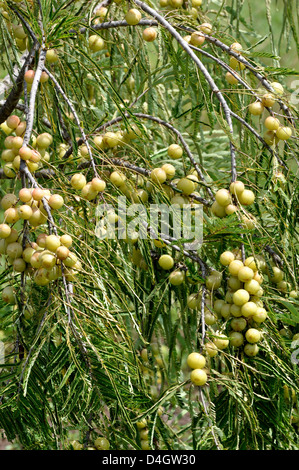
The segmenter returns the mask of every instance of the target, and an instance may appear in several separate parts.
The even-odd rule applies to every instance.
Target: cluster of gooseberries
[[[100,192],[104,191],[106,187],[106,183],[101,178],[95,177],[89,182],[87,182],[86,177],[81,173],[76,173],[71,177],[70,183],[73,189],[77,190],[81,190],[81,197],[89,201],[94,200]]]
[[[87,446],[86,450],[109,450],[110,448],[110,443],[108,439],[100,436],[95,439],[93,443],[95,445],[91,446]],[[84,450],[84,447],[82,443],[81,444],[78,440],[74,440],[70,442],[70,443],[73,450]]]
[[[7,136],[4,141],[4,149],[1,154],[1,158],[4,162],[3,171],[8,178],[14,178],[19,170],[22,159],[26,162],[28,169],[33,173],[42,167],[43,162],[47,162],[50,160],[50,156],[47,150],[54,140],[49,133],[43,133],[31,139],[31,145],[29,146],[24,145],[23,135],[24,135],[26,128],[26,121],[21,121],[19,117],[15,115],[11,115],[5,122],[1,124],[1,127]]]
[[[244,208],[254,203],[255,196],[252,190],[246,189],[244,183],[241,181],[235,181],[230,184],[229,190],[223,188],[217,191],[215,195],[215,200],[211,207],[211,211],[216,217],[221,218],[234,214],[238,211],[238,206],[235,204],[238,203],[242,206],[242,212],[240,215],[242,223],[248,228],[250,229],[254,228],[255,222],[255,218],[246,211],[246,214]]]
[[[144,418],[136,423],[137,427],[139,433],[141,449],[144,450],[150,450],[150,446],[148,438],[149,431],[147,425],[147,420]]]

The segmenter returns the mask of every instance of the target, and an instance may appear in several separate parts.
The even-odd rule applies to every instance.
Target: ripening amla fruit
[[[262,114],[264,110],[264,104],[262,102],[258,101],[255,102],[250,104],[249,106],[249,110],[250,114],[257,116]]]
[[[201,354],[196,352],[192,352],[194,353],[189,354],[187,358],[187,365],[192,369],[203,369],[205,366],[206,365],[206,361],[205,357]]]
[[[220,263],[224,266],[228,266],[231,262],[235,260],[235,255],[233,253],[229,251],[224,251],[220,256]]]
[[[292,129],[289,127],[279,127],[276,132],[276,137],[281,140],[284,141],[288,140],[292,135]]]
[[[175,270],[177,271],[174,271],[170,274],[169,279],[170,284],[177,286],[181,285],[184,282],[185,278],[185,272],[180,270]]]
[[[174,266],[174,262],[173,258],[169,255],[162,255],[159,259],[159,261],[158,262],[160,267],[164,270],[169,270]]]
[[[150,176],[151,180],[155,183],[160,184],[164,183],[167,179],[167,176],[165,171],[161,168],[156,168],[151,171]]]
[[[228,190],[224,189],[221,189],[216,192],[215,198],[219,205],[225,207],[231,203],[232,202],[231,195]]]
[[[248,302],[249,302],[250,296],[248,292],[244,289],[238,289],[233,295],[233,301],[235,305],[241,306]]]
[[[86,178],[83,174],[79,173],[77,173],[72,176],[70,183],[73,188],[77,190],[81,190],[87,183]]]
[[[105,43],[103,39],[100,36],[96,35],[91,35],[89,38],[89,49],[90,47],[91,51],[96,52],[103,50],[105,47]]]
[[[258,343],[261,339],[261,332],[258,330],[254,328],[251,328],[247,330],[245,334],[245,337],[249,344],[250,343]]]
[[[179,145],[175,144],[171,144],[168,148],[168,150],[167,152],[169,157],[175,160],[181,158],[183,154],[183,150]]]
[[[207,375],[205,371],[201,369],[195,369],[191,372],[190,377],[191,381],[194,385],[198,386],[202,386],[206,384],[207,380]]]
[[[227,339],[226,335],[222,334],[216,333],[217,335],[213,340],[213,341],[215,345],[218,349],[222,350],[228,347],[229,343],[229,339]]]
[[[134,8],[132,8],[126,13],[125,18],[125,19],[129,25],[137,25],[140,21],[142,16],[140,11]]]

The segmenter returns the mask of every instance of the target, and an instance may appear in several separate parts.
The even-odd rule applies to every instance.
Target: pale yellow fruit
[[[222,350],[228,347],[229,343],[229,340],[226,335],[218,333],[216,333],[217,335],[218,336],[214,338],[213,341],[215,345],[218,349]]]
[[[261,336],[262,336],[260,331],[254,328],[251,328],[247,330],[245,334],[245,337],[249,344],[250,343],[257,343],[261,340]]]
[[[191,381],[194,385],[198,386],[202,386],[206,384],[207,380],[207,376],[206,372],[201,369],[195,369],[191,372],[190,377]]]
[[[201,354],[196,352],[192,352],[194,353],[189,354],[187,358],[187,365],[192,369],[203,369],[205,366],[206,365],[206,361],[205,357]]]
[[[253,320],[257,323],[261,323],[265,321],[266,320],[268,316],[266,310],[264,308],[258,307],[256,313],[252,316]]]
[[[183,271],[178,270],[173,272],[172,272],[169,277],[169,281],[171,285],[177,286],[181,285],[184,282],[185,278],[185,272]]]
[[[83,189],[83,188],[87,183],[86,178],[83,174],[79,173],[72,175],[72,177],[70,183],[73,188],[77,190]]]
[[[228,269],[230,274],[233,276],[237,277],[239,272],[244,266],[243,262],[240,260],[233,260],[229,265]]]
[[[162,255],[159,259],[159,261],[158,262],[160,267],[164,270],[170,270],[174,265],[174,259],[169,255]]]
[[[142,16],[140,11],[134,8],[132,8],[126,13],[125,18],[125,19],[129,25],[137,25],[140,21]]]
[[[161,184],[165,182],[167,180],[167,176],[165,171],[161,168],[156,168],[152,170],[150,174],[150,177],[153,182],[157,184]]]
[[[216,192],[215,198],[217,202],[220,206],[226,207],[228,205],[232,202],[231,195],[229,191],[225,189],[221,189]]]
[[[249,106],[249,110],[250,114],[257,116],[262,114],[264,110],[264,106],[262,102],[258,101],[255,102],[250,104]]]
[[[264,124],[267,129],[271,131],[276,131],[280,126],[280,122],[278,119],[271,116],[268,116],[265,121]]]
[[[238,279],[242,282],[247,282],[253,279],[254,273],[254,271],[250,268],[246,266],[243,267],[242,266],[238,272]]]
[[[273,94],[269,93],[268,93],[262,96],[262,104],[266,107],[270,108],[275,104],[276,100]]]
[[[143,40],[147,42],[153,42],[157,37],[157,31],[156,29],[152,27],[148,27],[143,30],[142,35]]]
[[[209,357],[215,357],[218,353],[217,347],[214,343],[210,342],[209,342],[205,344],[205,349]]]
[[[187,177],[179,180],[178,184],[177,182],[177,187],[181,192],[182,190],[183,194],[187,195],[187,196],[193,193],[195,189],[195,185],[193,181],[192,181]]]
[[[205,38],[202,32],[193,32],[191,35],[190,44],[197,47],[202,45],[205,41]]]
[[[58,236],[54,235],[50,235],[46,237],[45,245],[46,249],[47,249],[53,252],[56,252],[57,248],[61,245],[60,239]]]
[[[211,210],[214,215],[219,218],[223,218],[226,217],[227,213],[226,215],[225,207],[221,205],[216,201],[214,201],[211,207]]]
[[[248,302],[250,298],[250,297],[249,293],[246,290],[242,289],[238,289],[233,295],[233,301],[236,305],[241,306]]]
[[[247,343],[244,348],[244,352],[247,356],[252,357],[256,356],[257,355],[259,351],[259,346],[258,348],[257,344],[253,344]]]
[[[247,326],[247,322],[245,318],[234,318],[233,320],[232,318],[230,325],[233,330],[239,332],[244,330]]]
[[[220,256],[220,263],[224,266],[228,266],[231,262],[235,260],[235,257],[233,253],[229,251],[224,251]]]
[[[244,316],[246,318],[251,317],[256,314],[258,306],[253,302],[249,302],[251,301],[247,302],[243,305],[242,304],[241,310],[242,316]]]
[[[255,197],[254,193],[250,190],[246,190],[246,189],[238,196],[239,202],[243,205],[250,205],[254,202],[255,198]]]
[[[238,196],[244,191],[245,187],[244,183],[242,181],[238,181],[238,180],[236,181],[231,183],[230,186],[230,190],[231,194]]]
[[[276,137],[281,140],[285,141],[289,139],[292,135],[292,129],[289,127],[279,127],[277,131],[276,132]]]
[[[241,332],[233,331],[229,333],[229,335],[230,345],[237,348],[238,347],[242,346],[244,342],[244,337]]]

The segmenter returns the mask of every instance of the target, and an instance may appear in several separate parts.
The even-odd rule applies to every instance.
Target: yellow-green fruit
[[[250,343],[258,343],[261,339],[261,332],[258,330],[254,328],[251,328],[247,330],[245,334],[245,337],[249,344]]]
[[[202,369],[204,368],[206,364],[206,360],[204,356],[201,354],[196,352],[192,352],[194,353],[189,354],[187,360],[187,365],[192,369]]]
[[[214,215],[219,218],[223,218],[226,217],[227,213],[226,215],[225,207],[221,205],[216,201],[214,201],[211,207],[211,210]]]
[[[253,256],[249,257],[245,259],[245,264],[244,262],[245,266],[246,266],[250,268],[254,271],[257,271],[257,265]]]
[[[244,70],[246,66],[241,62],[234,57],[230,57],[230,67],[234,70]]]
[[[229,265],[229,272],[232,276],[237,277],[239,272],[244,266],[243,262],[240,260],[233,260]]]
[[[14,291],[13,287],[8,286],[3,289],[2,292],[1,297],[2,295],[2,300],[6,303],[11,304],[15,304],[16,302]]]
[[[213,307],[215,312],[219,315],[221,314],[221,309],[222,307],[225,303],[226,302],[222,299],[218,299],[216,300],[215,301]]]
[[[244,286],[245,290],[251,294],[251,295],[255,295],[259,292],[260,286],[259,282],[253,279],[249,280],[251,281],[245,282]]]
[[[1,206],[3,210],[6,210],[10,208],[17,203],[17,198],[15,194],[7,193],[9,194],[5,194],[1,200]]]
[[[237,332],[243,331],[246,327],[247,326],[247,322],[245,318],[234,318],[233,320],[232,318],[230,325],[233,330]]]
[[[259,351],[259,346],[258,348],[257,344],[253,344],[247,343],[244,348],[244,352],[247,356],[252,357],[256,356],[257,355]]]
[[[45,245],[46,249],[47,249],[53,252],[56,252],[57,248],[61,245],[60,239],[58,236],[54,235],[50,235],[46,237]]]
[[[174,259],[169,255],[162,255],[159,259],[158,264],[159,262],[160,267],[164,270],[170,270],[174,265]]]
[[[103,50],[105,47],[105,43],[103,39],[100,36],[96,35],[91,35],[89,38],[89,49],[90,47],[91,51],[96,52]]]
[[[167,176],[167,179],[172,179],[175,174],[176,171],[174,166],[170,164],[165,164],[160,167],[164,170]]]
[[[198,386],[202,386],[206,384],[207,380],[207,376],[206,372],[201,369],[195,369],[191,372],[190,377],[191,381],[194,385]]]
[[[231,309],[231,304],[227,303],[226,303],[222,306],[221,311],[221,316],[226,319],[228,319],[230,317]]]
[[[232,304],[230,308],[230,312],[232,316],[236,317],[240,317],[242,316],[241,307],[237,305],[233,304]]]
[[[221,189],[216,192],[215,198],[219,205],[225,207],[231,203],[232,202],[231,195],[229,191],[225,189]]]
[[[169,281],[171,285],[177,286],[181,285],[184,282],[185,278],[185,272],[183,271],[178,270],[173,272],[172,272],[169,277]]]
[[[236,43],[231,44],[230,48],[234,51],[238,53],[240,53],[243,49],[242,45],[240,43],[234,42]]]
[[[115,186],[119,187],[125,182],[126,178],[126,177],[123,173],[116,171],[115,171],[111,173],[110,178],[111,184],[112,182]]]
[[[218,353],[217,347],[214,343],[210,342],[209,342],[205,344],[205,349],[209,357],[215,357]]]
[[[292,135],[292,129],[289,127],[279,127],[277,131],[276,132],[276,137],[281,140],[285,141],[289,139]]]
[[[278,82],[274,82],[270,83],[270,84],[273,89],[277,94],[282,95],[284,94],[284,89],[282,85]]]
[[[193,293],[195,294],[190,294],[187,299],[187,306],[191,309],[195,309],[200,306],[201,301],[201,297],[197,294]]]
[[[199,27],[202,32],[208,35],[210,35],[212,33],[213,29],[212,25],[209,23],[204,23],[199,26]]]
[[[269,272],[268,274],[271,282],[276,283],[282,282],[284,275],[283,271],[279,268],[275,266],[273,267],[272,268],[272,273],[269,268]]]
[[[224,266],[228,266],[231,262],[235,260],[235,257],[233,253],[229,251],[224,251],[220,256],[220,263]]]
[[[234,85],[238,84],[238,79],[233,75],[231,74],[233,73],[227,72],[225,76],[226,80],[230,85]]]
[[[195,186],[194,182],[187,177],[179,180],[179,181],[177,184],[177,188],[181,191],[186,195],[189,195],[194,192],[195,188]]]
[[[87,183],[86,178],[83,174],[79,173],[72,175],[72,177],[70,183],[73,188],[77,190],[81,190]]]
[[[280,122],[278,119],[271,116],[268,116],[265,121],[264,124],[267,129],[271,131],[276,131],[280,126]]]
[[[93,178],[91,182],[91,186],[93,190],[98,192],[102,192],[104,191],[106,187],[106,182],[101,179],[96,177],[94,178]]]
[[[146,426],[147,428],[147,421],[144,417],[143,419],[137,422],[136,425],[139,430],[144,429]]]
[[[144,41],[149,42],[153,42],[156,38],[158,34],[156,29],[151,27],[149,28],[145,28],[142,32],[142,37]]]
[[[250,190],[246,190],[246,189],[238,196],[239,202],[243,205],[250,205],[254,202],[255,198],[255,197],[254,193]]]
[[[228,287],[234,291],[235,291],[241,288],[242,286],[242,282],[236,277],[232,276],[228,278],[227,283]]]
[[[262,102],[258,101],[255,102],[250,104],[249,106],[249,110],[250,114],[257,116],[262,114],[264,110],[264,106]]]
[[[206,287],[210,290],[214,290],[218,289],[221,285],[222,278],[222,274],[216,271],[213,271],[206,279]]]
[[[202,32],[193,32],[191,35],[190,43],[194,46],[200,46],[205,42],[205,38]]]
[[[276,100],[273,94],[269,93],[268,93],[262,96],[262,103],[265,107],[269,107],[270,108],[274,105]]]
[[[223,334],[216,333],[217,335],[213,340],[214,343],[218,349],[222,350],[228,347],[229,343],[229,339],[227,339],[227,336]]]
[[[165,171],[161,168],[156,168],[152,170],[150,174],[150,177],[153,182],[157,184],[161,184],[165,182],[167,180],[167,176]]]
[[[70,235],[66,234],[65,234],[60,237],[60,241],[61,245],[66,246],[64,247],[70,248],[72,244],[72,237]]]
[[[244,341],[244,337],[243,337],[242,333],[235,331],[233,331],[229,333],[229,335],[230,345],[234,347],[239,347],[243,345]]]
[[[292,290],[289,294],[290,297],[295,299],[298,298],[298,292],[294,290]]]
[[[238,278],[241,282],[245,282],[245,283],[253,279],[254,273],[254,272],[251,268],[244,266],[243,268],[242,266],[238,272]]]
[[[265,321],[267,318],[267,313],[265,309],[261,307],[258,307],[256,313],[252,316],[253,320],[257,323],[261,323]]]
[[[101,450],[108,450],[110,449],[110,445],[109,440],[103,437],[98,437],[94,442],[96,449]]]
[[[11,234],[11,229],[9,225],[5,224],[0,224],[0,238],[3,239],[7,239]]]
[[[205,324],[211,326],[217,323],[217,317],[212,313],[208,310],[205,310],[204,315]]]
[[[248,301],[250,302],[246,302],[243,306],[242,304],[241,311],[242,315],[246,318],[253,316],[257,311],[257,307],[256,303],[252,302]]]
[[[140,21],[142,16],[139,10],[132,8],[126,13],[125,18],[125,19],[129,25],[137,25]]]
[[[246,290],[242,289],[238,289],[233,295],[233,301],[236,305],[241,306],[248,302],[250,298],[250,297],[249,293]]]
[[[55,50],[51,49],[48,49],[46,53],[46,61],[51,64],[53,63],[53,64],[57,62],[58,60],[58,56]]]
[[[141,449],[144,450],[150,450],[150,445],[148,440],[141,440]]]

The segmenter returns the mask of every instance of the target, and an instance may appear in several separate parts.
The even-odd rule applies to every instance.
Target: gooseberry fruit
[[[195,369],[191,372],[190,377],[191,381],[194,385],[199,386],[204,386],[207,381],[207,375],[205,371],[201,369]]]
[[[194,353],[189,354],[187,358],[187,365],[192,369],[203,369],[205,366],[206,365],[206,361],[205,357],[201,354],[196,352],[192,352]]]

